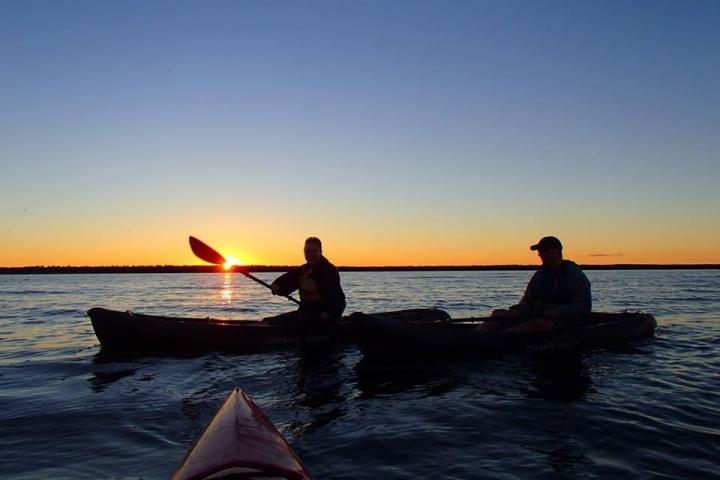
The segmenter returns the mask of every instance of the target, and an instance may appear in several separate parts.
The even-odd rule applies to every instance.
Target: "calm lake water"
[[[243,388],[275,423],[317,479],[483,478],[498,479],[584,478],[720,478],[720,270],[665,270],[661,271],[589,271],[596,311],[641,310],[654,314],[659,324],[655,338],[619,350],[590,352],[580,357],[545,359],[513,354],[462,362],[376,363],[366,360],[355,346],[346,346],[316,358],[291,351],[249,355],[211,353],[190,358],[151,357],[108,360],[98,355],[99,345],[85,311],[94,306],[159,314],[237,318],[259,318],[293,309],[289,301],[271,297],[265,289],[239,274],[137,274],[0,276],[0,478],[15,479],[166,479],[233,386]],[[516,302],[532,272],[342,272],[342,281],[349,300],[346,313],[422,307],[441,307],[455,317],[479,315]],[[258,274],[270,281],[276,274]]]

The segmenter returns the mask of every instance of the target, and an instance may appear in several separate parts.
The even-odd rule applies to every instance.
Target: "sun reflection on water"
[[[222,301],[226,304],[230,304],[233,298],[232,283],[232,273],[225,273],[222,288],[220,292],[220,296]]]

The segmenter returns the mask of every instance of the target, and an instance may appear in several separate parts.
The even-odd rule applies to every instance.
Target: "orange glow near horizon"
[[[404,248],[386,248],[369,251],[362,247],[355,249],[347,245],[342,248],[325,249],[324,255],[336,266],[371,267],[384,266],[446,266],[539,265],[540,261],[534,252],[526,252],[527,247],[510,250],[479,248],[475,251],[438,251]],[[208,265],[201,260],[180,251],[171,256],[155,255],[151,252],[137,252],[133,255],[110,252],[85,252],[66,253],[55,255],[31,255],[0,258],[0,267],[61,266],[152,266],[175,265]],[[694,251],[679,252],[660,249],[636,250],[598,255],[585,253],[581,247],[566,248],[564,257],[579,264],[594,265],[635,264],[720,264],[720,255],[711,251],[698,249]],[[219,267],[224,271],[231,271],[233,267],[258,265],[277,266],[299,265],[305,262],[301,251],[293,252],[260,252],[252,261],[242,262],[226,256],[227,262]]]
[[[523,248],[512,250],[501,250],[479,249],[475,251],[431,251],[421,252],[416,250],[388,248],[367,252],[363,246],[356,250],[348,246],[341,249],[327,249],[324,253],[331,262],[338,266],[444,266],[489,265],[531,265],[540,264],[537,256]],[[201,260],[180,251],[171,256],[155,255],[151,252],[133,252],[133,255],[113,252],[85,252],[60,252],[56,255],[19,255],[12,258],[4,256],[0,259],[0,267],[59,266],[132,266],[177,265],[208,265]],[[575,247],[566,249],[564,257],[580,264],[720,264],[720,255],[711,251],[699,249],[687,252],[665,251],[661,249],[642,251],[637,250],[620,254],[593,255],[584,253],[583,249]],[[235,266],[256,265],[298,265],[304,263],[302,252],[279,252],[275,256],[268,252],[260,252],[252,261],[241,262],[230,259],[220,267],[227,272]]]
[[[263,230],[263,235],[251,236],[247,234],[222,231],[202,237],[228,260],[222,267],[229,272],[233,266],[260,265],[298,265],[304,263],[302,248],[304,240],[310,233],[317,234],[323,241],[323,253],[335,266],[459,266],[482,265],[539,265],[539,259],[528,247],[543,234],[509,231],[497,236],[483,236],[474,232],[429,232],[422,234],[392,235],[382,231],[349,233],[327,233],[323,231],[273,231],[269,228]],[[153,235],[153,231],[142,233],[131,229],[112,235],[101,230],[97,234],[78,237],[54,235],[54,243],[48,243],[43,235],[13,238],[12,232],[5,237],[0,253],[0,267],[51,266],[129,266],[208,265],[193,255],[187,245],[185,232]],[[555,231],[565,245],[564,257],[580,264],[720,264],[720,246],[714,235],[711,241],[686,237],[681,240],[669,235],[639,236],[625,237],[621,243],[609,233],[586,236]]]

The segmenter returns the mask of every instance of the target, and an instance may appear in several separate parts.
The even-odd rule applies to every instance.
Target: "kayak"
[[[349,340],[351,332],[349,320],[345,317],[335,325],[322,327],[275,321],[275,317],[259,320],[226,320],[210,318],[189,318],[151,315],[93,307],[87,312],[103,351],[126,352],[183,352],[228,351],[244,353],[335,343]],[[430,321],[450,318],[445,311],[433,309],[415,309],[372,314],[378,318],[390,317],[419,321]]]
[[[498,321],[493,318],[454,319],[447,321],[415,321],[387,316],[382,317],[359,313],[350,316],[354,340],[364,354],[389,356],[415,354],[430,355],[461,356],[511,352],[557,352],[583,350],[613,346],[653,336],[657,323],[652,315],[640,312],[602,313],[593,311],[587,323],[582,326],[553,332],[515,333],[478,331],[477,326],[484,321]]]
[[[305,467],[282,435],[254,402],[237,386],[228,396],[222,405],[197,439],[172,476],[170,480],[193,480],[233,478],[241,479],[260,478],[279,478],[293,480],[303,480],[312,478]]]

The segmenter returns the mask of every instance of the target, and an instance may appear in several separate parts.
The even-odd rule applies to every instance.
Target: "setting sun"
[[[228,257],[227,256],[226,261],[223,265],[224,270],[230,270],[233,266],[242,265],[242,262],[232,257]]]

